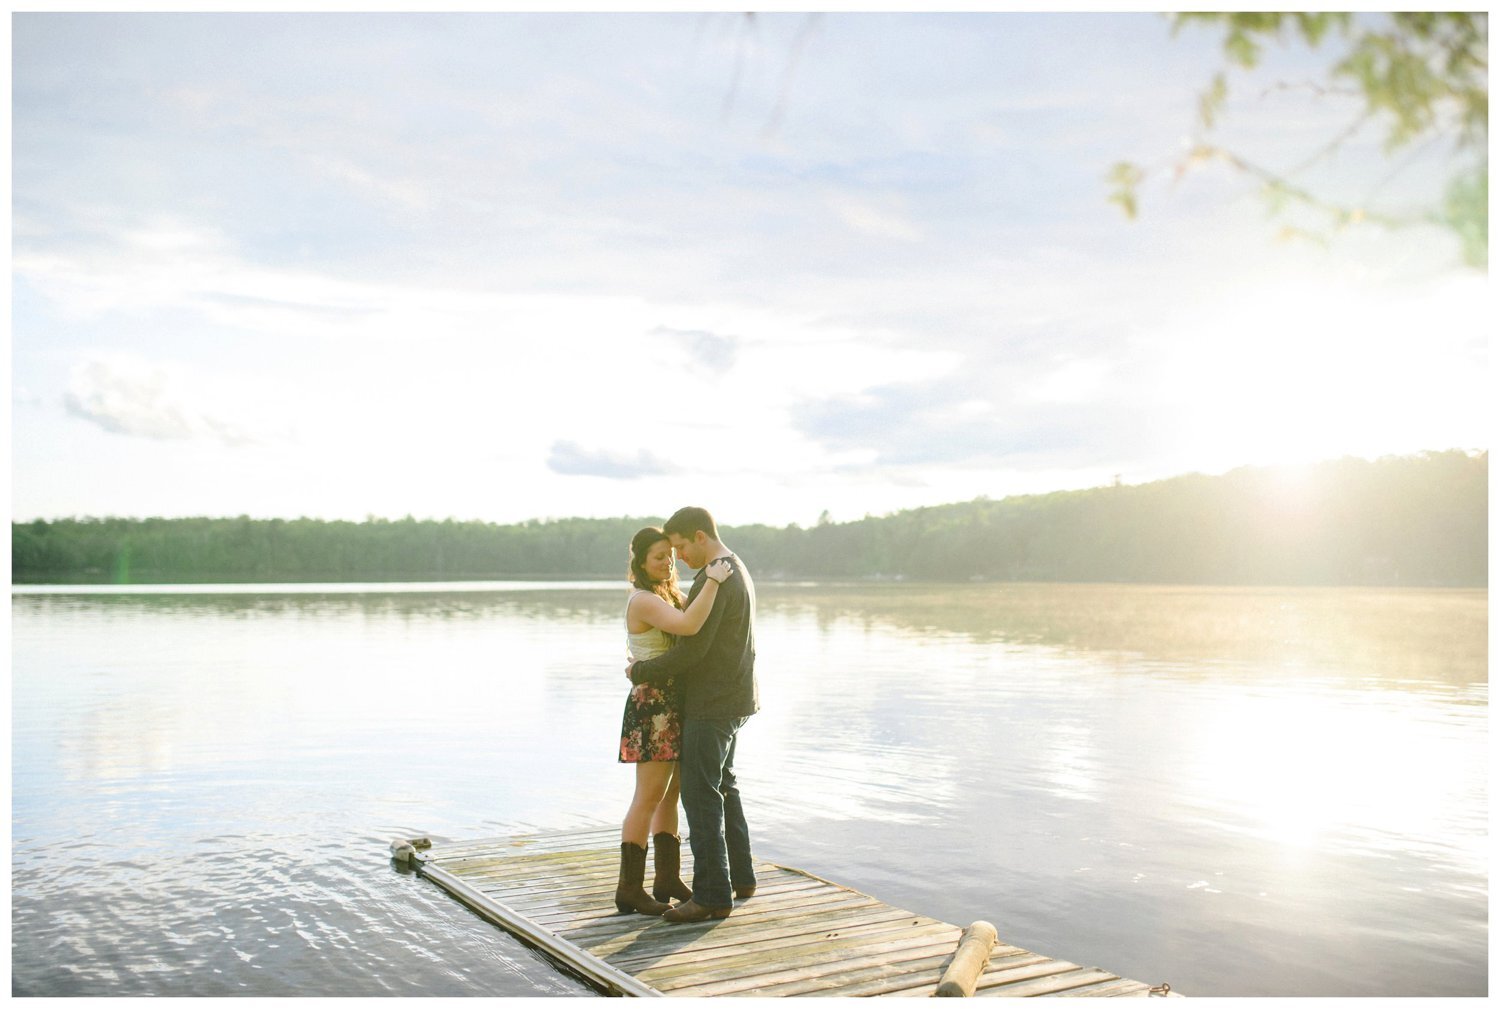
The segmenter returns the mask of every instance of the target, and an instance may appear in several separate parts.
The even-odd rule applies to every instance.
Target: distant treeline
[[[1221,476],[1189,475],[1150,483],[967,502],[811,527],[725,526],[720,533],[761,578],[904,578],[945,580],[1094,581],[1212,584],[1487,586],[1487,454],[1447,451],[1369,461],[1352,458],[1305,467],[1242,468]],[[623,578],[628,540],[641,525],[662,523],[660,517],[540,520],[507,525],[480,522],[370,519],[364,522],[235,518],[89,518],[13,523],[13,580],[18,583],[58,582],[251,581],[519,578]]]

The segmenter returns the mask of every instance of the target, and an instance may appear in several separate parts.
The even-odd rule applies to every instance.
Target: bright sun
[[[1175,437],[1184,468],[1220,470],[1246,464],[1309,462],[1349,455],[1368,457],[1430,449],[1481,447],[1484,364],[1481,286],[1462,279],[1451,282],[1441,297],[1300,282],[1257,291],[1255,296],[1195,313],[1192,329],[1175,329],[1165,365],[1165,396],[1181,405],[1181,422]]]

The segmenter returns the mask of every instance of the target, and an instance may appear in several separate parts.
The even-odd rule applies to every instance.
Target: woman
[[[614,900],[619,911],[661,916],[669,907],[669,899],[687,900],[692,894],[680,879],[680,838],[678,834],[678,757],[681,739],[680,708],[673,684],[636,684],[626,702],[618,761],[637,765],[634,796],[622,826],[620,875]],[[705,567],[706,582],[693,602],[683,610],[683,596],[678,588],[673,552],[667,535],[657,527],[640,529],[631,541],[629,579],[634,588],[627,602],[626,619],[631,659],[642,660],[660,655],[672,646],[675,637],[697,634],[708,617],[721,582],[732,574],[732,566],[724,559]],[[651,895],[643,887],[648,834],[656,845],[655,874]]]

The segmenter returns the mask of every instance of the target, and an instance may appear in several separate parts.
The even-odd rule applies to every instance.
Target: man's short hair
[[[705,508],[689,506],[680,509],[668,519],[663,528],[665,533],[691,540],[698,531],[702,531],[710,538],[717,541],[719,536],[715,521]]]

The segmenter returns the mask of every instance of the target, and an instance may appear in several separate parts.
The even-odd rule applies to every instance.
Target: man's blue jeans
[[[694,866],[692,900],[701,907],[727,908],[733,905],[732,888],[754,885],[755,878],[751,858],[749,837],[733,767],[737,731],[746,723],[747,717],[724,719],[689,718],[684,721],[680,765],[682,802],[688,823]]]

